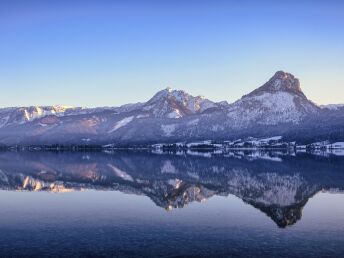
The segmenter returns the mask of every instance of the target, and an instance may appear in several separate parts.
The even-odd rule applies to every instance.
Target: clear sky
[[[300,79],[302,88],[308,97],[319,104],[344,103],[344,1],[218,1],[214,0],[134,1],[109,1],[21,0],[0,0],[0,106],[17,106],[62,104],[78,106],[115,106],[129,102],[146,101],[157,91],[167,87],[182,89],[194,95],[203,95],[214,101],[226,100],[232,102],[264,83],[278,70],[290,72]]]

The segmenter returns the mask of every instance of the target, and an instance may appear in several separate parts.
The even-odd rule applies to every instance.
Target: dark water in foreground
[[[281,153],[236,153],[216,154],[204,153],[176,154],[136,152],[95,153],[1,152],[0,160],[0,257],[30,256],[35,257],[245,257],[344,257],[344,173],[344,157],[330,155],[326,157],[306,154],[288,155]]]

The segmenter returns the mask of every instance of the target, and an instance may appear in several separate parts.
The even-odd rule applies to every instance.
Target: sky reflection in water
[[[0,196],[0,253],[4,256],[38,255],[51,256],[125,256],[130,257],[153,256],[173,257],[182,256],[219,256],[254,257],[258,256],[283,257],[322,257],[339,256],[344,253],[344,197],[341,193],[344,188],[344,159],[336,156],[325,157],[303,154],[292,156],[278,153],[248,156],[214,155],[210,157],[167,154],[155,154],[144,152],[120,152],[111,154],[97,153],[28,153],[2,152],[0,156],[1,187]]]

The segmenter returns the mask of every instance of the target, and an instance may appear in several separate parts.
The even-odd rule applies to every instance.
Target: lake
[[[329,153],[292,153],[280,151],[181,152],[116,151],[110,152],[0,152],[0,257],[219,257],[344,257],[344,156]]]

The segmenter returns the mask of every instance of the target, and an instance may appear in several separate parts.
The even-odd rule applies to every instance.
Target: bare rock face
[[[301,97],[306,98],[306,97],[302,91],[299,80],[292,75],[292,74],[281,71],[277,71],[274,76],[270,78],[268,82],[267,82],[263,85],[247,95],[243,97],[257,95],[261,94],[265,92],[272,93],[277,92],[281,92],[281,91],[290,93],[295,94]]]

